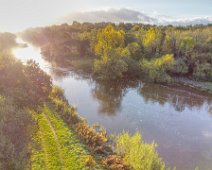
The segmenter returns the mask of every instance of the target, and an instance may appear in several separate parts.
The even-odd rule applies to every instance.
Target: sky
[[[110,9],[112,8],[117,9],[126,8],[135,10],[143,12],[149,14],[157,14],[169,16],[174,17],[181,17],[204,16],[212,16],[212,0],[0,0],[0,31],[9,31],[13,32],[20,31],[28,27],[40,26],[53,23],[59,18],[73,12],[91,11],[95,10]]]

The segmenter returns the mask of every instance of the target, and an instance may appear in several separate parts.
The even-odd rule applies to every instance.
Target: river
[[[166,163],[172,167],[176,166],[180,170],[192,170],[197,166],[202,170],[212,170],[212,95],[191,88],[180,86],[171,87],[160,85],[137,82],[132,82],[126,85],[111,86],[97,83],[88,76],[83,76],[65,68],[56,68],[44,60],[40,53],[40,49],[28,44],[27,48],[18,48],[13,50],[14,55],[23,62],[32,59],[38,62],[42,69],[52,76],[53,82],[64,89],[65,95],[71,105],[76,105],[79,115],[87,119],[88,123],[98,123],[106,129],[108,133],[119,133],[123,131],[127,131],[131,133],[138,131],[142,133],[143,139],[147,142],[155,141],[158,145],[157,149],[159,154]],[[18,42],[24,42],[19,39]]]

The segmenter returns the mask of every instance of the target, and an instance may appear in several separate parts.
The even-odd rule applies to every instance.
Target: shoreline
[[[173,78],[175,86],[176,85],[181,85],[196,89],[201,91],[204,92],[211,94],[212,94],[212,82],[205,82],[197,81],[186,78]]]

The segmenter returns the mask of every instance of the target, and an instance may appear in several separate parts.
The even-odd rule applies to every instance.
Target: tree
[[[133,43],[128,44],[128,47],[131,58],[138,61],[140,58],[141,60],[142,55],[142,51],[141,47],[137,42],[133,42]]]
[[[165,37],[165,33],[160,29],[158,28],[150,27],[150,28],[146,30],[142,29],[144,30],[141,30],[142,37],[141,35],[141,40],[146,52],[146,55],[149,57],[160,56],[161,54],[162,49]]]
[[[125,44],[125,35],[124,31],[120,30],[115,30],[113,26],[112,25],[108,25],[103,29],[99,31],[96,37],[96,42],[95,49],[94,49],[96,54],[102,56],[103,54],[103,56],[107,55],[107,54],[110,50],[119,48],[123,48]]]
[[[127,71],[127,65],[125,61],[119,56],[119,54],[113,50],[113,51],[108,52],[107,55],[106,55],[100,59],[96,60],[95,59],[94,66],[94,75],[96,75],[99,80],[103,80],[107,81],[112,80],[114,81],[122,78],[123,77],[123,73]]]
[[[127,66],[126,62],[122,59],[122,57],[128,55],[128,51],[124,46],[125,33],[121,30],[115,30],[112,25],[108,25],[107,27],[100,31],[97,35],[97,43],[95,46],[95,51],[97,55],[101,55],[101,59],[99,59],[95,60],[94,65],[94,75],[96,75],[98,79],[107,81],[110,80],[114,80],[119,79],[123,77],[123,73],[127,71]]]
[[[43,101],[47,99],[52,89],[52,82],[51,77],[41,70],[39,66],[35,61],[31,60],[29,61],[28,61],[26,66],[24,69],[24,73],[26,76],[28,80],[30,89],[28,95],[31,95],[31,102],[35,105],[36,105]]]
[[[187,36],[183,38],[180,45],[180,48],[182,51],[183,52],[186,54],[191,53],[194,48],[195,44],[195,43],[194,39],[190,36]]]

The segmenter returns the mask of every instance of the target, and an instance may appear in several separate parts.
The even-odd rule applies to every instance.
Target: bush
[[[155,150],[156,145],[155,143],[149,144],[144,143],[143,139],[142,141],[142,136],[138,133],[135,134],[131,136],[127,133],[121,133],[117,138],[117,145],[116,143],[117,153],[119,154],[124,158],[124,162],[128,164],[135,170],[164,170],[165,168],[165,164],[158,155],[156,151]]]
[[[109,168],[107,169],[114,170],[129,170],[130,168],[129,166],[124,163],[122,158],[120,156],[114,155],[110,155],[102,161],[103,165],[105,165],[105,166]]]
[[[171,77],[167,74],[167,72],[171,67],[174,61],[173,54],[169,54],[165,55],[160,58],[154,59],[149,61],[145,59],[141,60],[140,65],[143,72],[146,77],[147,80],[153,82],[169,82],[171,81]]]
[[[193,75],[196,80],[208,81],[212,81],[212,68],[210,64],[208,63],[201,63],[203,64],[198,63],[194,70],[194,71]]]
[[[94,65],[94,75],[98,78],[96,79],[108,81],[113,80],[121,79],[123,76],[123,72],[124,74],[127,70],[127,66],[128,67],[126,62],[120,57],[116,55],[116,54],[112,52],[112,54],[111,52],[107,58],[103,58],[99,60],[95,60]]]
[[[89,168],[93,168],[96,164],[96,161],[94,159],[91,155],[89,155],[87,156],[85,162],[87,167],[88,166]]]
[[[83,123],[77,123],[75,127],[75,129],[79,137],[88,145],[96,151],[98,151],[104,149],[104,144],[105,144],[107,140],[106,135],[106,131],[102,130],[101,129],[98,133],[93,127],[90,127],[87,123],[81,122]]]
[[[183,75],[188,74],[189,70],[189,68],[187,64],[185,59],[180,58],[176,60],[175,60],[172,67],[171,67],[169,71],[173,74],[179,75]]]
[[[129,57],[124,57],[123,59],[128,66],[128,68],[126,72],[123,74],[125,75],[130,79],[137,78],[141,77],[141,70],[138,62],[135,60]]]

